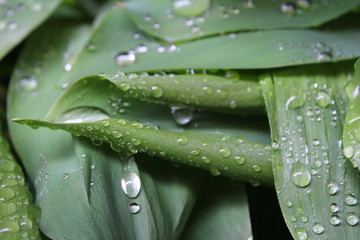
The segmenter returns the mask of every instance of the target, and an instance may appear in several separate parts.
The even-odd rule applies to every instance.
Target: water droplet
[[[155,98],[161,98],[163,96],[164,92],[162,88],[160,86],[154,85],[153,87],[152,85],[150,92],[151,90],[151,95]]]
[[[243,1],[243,4],[244,8],[250,9],[255,7],[255,6],[252,0],[247,0]]]
[[[209,171],[213,176],[217,176],[220,175],[220,171],[215,167],[211,167],[209,170]]]
[[[241,156],[235,156],[234,158],[237,164],[239,165],[243,165],[245,162],[245,158]]]
[[[287,3],[281,4],[281,10],[283,13],[290,14],[294,14],[296,11],[296,5],[293,3],[289,2]]]
[[[139,130],[143,128],[144,127],[143,124],[142,124],[139,122],[135,122],[130,125],[134,127],[134,128]]]
[[[147,46],[140,44],[142,45],[137,46],[135,50],[136,50],[137,53],[146,53],[148,50]]]
[[[136,60],[136,57],[134,53],[132,52],[126,52],[128,53],[123,52],[123,53],[118,54],[115,59],[118,66],[122,67],[134,64]]]
[[[108,120],[104,120],[100,122],[102,123],[101,124],[106,127],[110,125],[110,122]]]
[[[308,238],[308,236],[306,230],[303,228],[299,228],[295,230],[296,234],[297,235],[299,240],[307,240]]]
[[[15,31],[17,28],[17,24],[15,23],[9,23],[7,27],[8,27],[8,30],[13,31]]]
[[[311,180],[311,175],[307,167],[302,163],[298,162],[293,164],[291,172],[291,179],[294,184],[299,187],[305,187],[309,185]]]
[[[347,213],[346,216],[346,221],[349,225],[354,226],[358,224],[359,220],[358,216],[355,213],[351,212],[349,213]]]
[[[184,136],[180,136],[180,134],[177,139],[177,143],[181,145],[186,145],[187,144],[189,140],[188,137]]]
[[[343,151],[344,156],[348,158],[352,158],[353,157],[355,152],[353,147],[352,146],[348,146],[344,148]]]
[[[209,164],[211,162],[210,159],[209,159],[205,156],[203,156],[202,159],[204,163]]]
[[[68,72],[72,70],[72,65],[69,63],[64,66],[64,70]]]
[[[192,115],[193,113],[191,109],[189,108],[178,107],[174,106],[175,107],[171,107],[171,113],[174,119],[178,124],[183,125],[187,124],[188,123],[192,120]]]
[[[320,144],[320,141],[317,139],[313,139],[313,143],[316,147],[317,146]]]
[[[125,92],[129,90],[131,86],[130,85],[130,84],[126,82],[121,82],[119,86],[121,90]]]
[[[119,125],[124,126],[127,124],[126,120],[122,119],[119,119],[117,122]]]
[[[315,222],[312,228],[313,231],[317,234],[322,234],[324,232],[324,228],[322,224],[317,222],[316,224]]]
[[[123,192],[130,198],[135,198],[139,195],[141,187],[141,182],[139,177],[136,173],[132,172],[128,172],[124,174],[121,179],[121,184]]]
[[[306,94],[307,93],[303,92],[297,95],[293,95],[289,97],[285,104],[285,109],[287,110],[291,109],[295,109],[302,106],[305,103],[306,99]]]
[[[40,2],[36,2],[32,4],[31,9],[34,11],[38,12],[42,10],[42,4]]]
[[[333,183],[331,183],[327,185],[327,192],[331,195],[333,195],[337,193],[339,188],[337,184]]]
[[[195,156],[199,155],[201,151],[198,147],[197,149],[192,150],[190,153],[190,155]]]
[[[70,174],[66,173],[63,175],[63,179],[66,180],[70,177]]]
[[[340,218],[338,218],[340,217],[336,215],[332,215],[330,218],[330,223],[335,226],[339,225],[341,222]]]
[[[225,78],[226,78],[233,81],[238,81],[240,78],[240,76],[238,72],[234,71],[227,71],[225,74]]]
[[[131,203],[129,206],[130,212],[133,214],[137,214],[140,210],[140,205],[136,203]]]
[[[224,146],[219,148],[221,149],[219,150],[220,154],[223,158],[228,158],[230,156],[231,152],[229,148]]]
[[[297,3],[299,7],[303,9],[307,9],[310,8],[311,4],[310,0],[298,0]]]
[[[209,8],[210,4],[210,0],[175,0],[173,4],[173,9],[175,13],[181,16],[188,17],[201,15],[202,14]]]
[[[261,167],[258,165],[253,165],[253,167],[252,167],[255,173],[256,171],[257,173],[261,171]]]
[[[357,204],[357,200],[354,195],[350,194],[346,194],[348,195],[345,195],[345,200],[344,200],[346,205],[353,206]]]
[[[98,146],[102,145],[103,141],[93,138],[92,141],[92,143],[96,146]]]
[[[36,89],[38,85],[38,83],[36,79],[32,77],[28,77],[30,78],[24,78],[20,80],[19,84],[21,88],[25,91],[32,91]]]
[[[335,213],[337,213],[340,209],[337,204],[333,203],[330,205],[330,212]]]
[[[122,137],[122,133],[118,131],[113,131],[112,134],[113,137],[117,139],[121,137]]]
[[[331,61],[332,59],[332,52],[330,51],[322,51],[318,53],[316,57],[316,58],[318,62],[322,62]]]
[[[287,201],[286,204],[287,208],[288,206],[289,208],[293,206],[293,203],[291,201]]]
[[[160,29],[160,26],[162,26],[158,23],[154,23],[153,25],[153,29]]]
[[[330,103],[330,99],[331,101],[329,94],[327,92],[323,91],[318,91],[316,94],[316,98],[315,98],[317,105],[318,105],[323,108],[326,108]]]

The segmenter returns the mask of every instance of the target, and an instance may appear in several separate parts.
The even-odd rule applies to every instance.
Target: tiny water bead
[[[198,16],[202,14],[209,8],[210,4],[210,0],[175,0],[173,4],[173,9],[174,11],[177,15],[187,17]]]
[[[151,87],[150,91],[151,95],[155,98],[161,98],[163,96],[164,92],[162,88],[159,86],[155,85]]]
[[[137,214],[140,210],[141,208],[139,204],[135,203],[131,203],[129,206],[129,209],[132,214]]]
[[[68,72],[72,70],[72,65],[69,63],[68,63],[64,66],[64,70]]]
[[[132,172],[127,172],[122,176],[121,181],[121,186],[124,193],[130,198],[135,198],[139,195],[141,187],[141,182],[139,177],[136,173]]]
[[[354,195],[350,194],[346,194],[348,195],[345,195],[345,201],[344,199],[345,204],[349,206],[353,206],[357,204],[358,201],[357,200]]]
[[[193,112],[190,108],[179,107],[173,106],[175,107],[171,107],[171,113],[174,119],[178,124],[183,125],[187,124],[192,120]]]
[[[340,220],[339,216],[335,215],[332,215],[330,218],[330,223],[335,226],[339,225],[341,222],[341,218]]]
[[[322,234],[324,232],[324,228],[322,224],[317,222],[316,224],[315,222],[312,228],[313,231],[317,234]]]
[[[253,165],[253,167],[252,167],[255,173],[256,171],[257,173],[261,171],[261,167],[258,165]]]
[[[38,81],[33,77],[27,77],[29,78],[24,78],[19,81],[19,84],[22,90],[23,89],[25,91],[32,91],[36,89],[38,85]]]
[[[134,64],[136,60],[136,57],[134,53],[130,51],[131,52],[125,52],[118,54],[115,58],[116,64],[121,67],[122,67]]]
[[[335,203],[332,203],[330,206],[330,212],[335,213],[336,213],[340,210],[339,206]]]
[[[298,163],[294,163],[291,170],[291,174],[290,178],[291,180],[296,186],[301,187],[305,187],[309,185],[311,180],[311,175],[307,167],[303,163],[297,162]]]
[[[318,53],[316,57],[316,60],[319,62],[324,62],[331,61],[333,56],[331,51],[322,51]]]

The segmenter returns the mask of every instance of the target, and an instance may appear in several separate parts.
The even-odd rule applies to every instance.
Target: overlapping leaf
[[[5,0],[0,2],[0,59],[4,56],[15,46],[20,42],[33,30],[39,25],[54,11],[61,1],[59,0],[53,0],[49,1],[45,0],[28,1],[20,0]]]
[[[262,83],[271,126],[274,151],[273,166],[276,190],[285,220],[292,234],[295,239],[355,239],[360,235],[358,226],[360,211],[357,203],[360,195],[359,186],[360,180],[355,170],[342,154],[342,131],[346,109],[346,96],[344,88],[348,80],[348,74],[352,72],[352,63],[347,64],[319,65],[279,71],[264,77]]]
[[[192,39],[211,35],[220,34],[242,30],[255,30],[287,28],[300,28],[317,26],[347,12],[360,4],[355,0],[338,0],[326,2],[321,0],[279,1],[274,2],[268,1],[255,1],[249,0],[243,1],[221,0],[197,0],[193,1],[183,0],[134,0],[122,3],[120,7],[126,10],[130,15],[139,28],[150,34],[169,42],[173,42]]]

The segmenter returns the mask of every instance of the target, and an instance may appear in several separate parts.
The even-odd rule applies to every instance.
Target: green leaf
[[[105,142],[109,143],[114,151],[121,152],[127,149],[132,153],[143,152],[148,154],[166,158],[175,163],[180,164],[185,164],[207,170],[212,174],[216,176],[221,175],[228,176],[236,180],[242,180],[260,184],[272,185],[272,173],[270,157],[270,146],[252,143],[245,138],[222,134],[203,134],[189,132],[177,133],[158,129],[153,127],[145,126],[139,122],[132,122],[121,119],[108,119],[93,121],[86,119],[79,119],[78,117],[74,119],[68,119],[64,122],[52,122],[24,119],[13,119],[15,122],[28,125],[34,128],[45,127],[52,129],[59,129],[67,131],[77,136],[84,136],[91,139],[95,145],[101,144]]]
[[[5,0],[0,3],[0,16],[2,16],[0,20],[0,59],[6,55],[10,50],[18,44],[30,33],[46,19],[57,7],[61,1],[59,0],[54,0],[50,1],[44,0],[31,1],[13,0]]]
[[[231,80],[223,77],[212,75],[184,75],[166,74],[162,75],[134,74],[124,75],[126,74],[117,74],[113,75],[103,74],[101,76],[111,81],[124,92],[133,97],[146,101],[170,105],[171,106],[184,107],[184,106],[209,110],[220,112],[229,112],[237,114],[241,114],[254,113],[261,114],[264,106],[263,98],[256,75],[252,74],[241,76],[241,80]]]
[[[38,228],[38,224],[40,216],[40,210],[36,206],[32,204],[32,197],[28,189],[23,172],[20,165],[16,161],[10,151],[8,144],[3,136],[2,128],[0,123],[0,203],[0,238],[4,240],[19,239],[25,238],[30,239],[40,239]]]
[[[349,159],[352,163],[354,167],[360,170],[360,126],[359,124],[360,110],[359,106],[360,102],[359,90],[360,84],[360,61],[358,60],[355,65],[355,75],[346,87],[346,91],[348,95],[349,101],[349,108],[347,112],[344,126],[343,143],[343,152],[345,157]]]
[[[211,35],[244,30],[257,30],[287,28],[300,28],[316,26],[320,25],[349,11],[359,5],[359,2],[355,0],[337,0],[326,2],[319,0],[305,0],[293,2],[285,1],[255,1],[249,0],[245,1],[219,0],[202,0],[188,1],[178,0],[174,1],[170,0],[133,0],[119,4],[120,7],[130,14],[137,26],[148,34],[155,36],[169,42],[173,42],[192,39]]]
[[[271,75],[264,76],[262,84],[271,127],[274,151],[273,166],[275,185],[284,218],[292,234],[295,239],[356,239],[359,235],[358,223],[360,212],[357,202],[360,196],[360,180],[355,170],[342,154],[342,129],[347,106],[344,88],[348,81],[348,74],[352,72],[352,62],[344,64],[328,65],[316,65],[273,72]]]
[[[40,226],[44,233],[52,239],[71,239],[75,237],[82,239],[177,239],[194,203],[202,176],[185,169],[168,168],[153,162],[152,169],[161,170],[168,172],[163,178],[156,177],[158,171],[145,169],[127,155],[120,155],[105,147],[94,147],[90,140],[79,138],[72,138],[70,134],[43,130],[35,131],[9,124],[11,136],[15,147],[36,189],[38,203],[42,210]],[[69,83],[73,73],[79,76],[91,71],[101,72],[102,65],[95,67],[84,64],[82,69],[71,68],[71,64],[77,61],[80,53],[89,49],[88,39],[90,32],[89,26],[76,17],[72,18],[68,16],[66,19],[61,18],[53,19],[36,32],[28,42],[23,51],[11,82],[8,101],[8,117],[21,116],[36,118],[43,118],[65,86],[61,81]],[[134,199],[127,196],[122,189],[121,180],[129,171],[139,176],[141,184],[140,194]],[[180,196],[175,204],[171,204],[170,196]],[[138,208],[137,203],[140,207],[139,212],[134,214]]]
[[[252,239],[250,216],[248,208],[248,203],[245,189],[243,185],[238,185],[236,186],[225,179],[209,179],[205,182],[205,186],[200,193],[200,196],[189,221],[186,226],[180,240],[198,240],[205,239],[209,240],[228,239]]]

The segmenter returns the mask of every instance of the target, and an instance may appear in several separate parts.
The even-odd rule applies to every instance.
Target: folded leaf
[[[170,0],[133,0],[119,4],[119,6],[127,11],[138,27],[148,33],[169,42],[173,42],[192,39],[211,35],[220,34],[242,30],[255,30],[289,28],[300,28],[317,26],[341,15],[349,11],[359,5],[359,2],[355,0],[336,0],[325,2],[321,0],[283,1],[258,1],[252,0],[242,1],[222,0],[202,0],[188,1],[178,0],[174,1]]]
[[[345,157],[349,159],[352,163],[354,167],[360,170],[360,121],[359,123],[360,117],[360,110],[359,106],[360,102],[359,90],[360,86],[360,61],[358,60],[355,65],[355,75],[346,87],[346,91],[348,95],[349,101],[349,108],[347,112],[344,126],[343,143],[343,152]]]
[[[283,215],[292,234],[295,239],[357,239],[359,235],[358,225],[360,213],[360,209],[357,203],[360,196],[360,180],[356,171],[344,157],[342,151],[342,129],[347,106],[344,88],[348,81],[348,74],[352,72],[352,62],[347,64],[325,65],[318,65],[277,71],[264,77],[262,84],[272,132],[273,146],[273,167],[276,189]]]
[[[59,0],[54,0],[50,1],[44,0],[31,1],[14,0],[0,1],[0,17],[1,15],[0,24],[0,59],[6,55],[9,51],[23,40],[28,34],[45,20],[57,7],[61,1]]]

